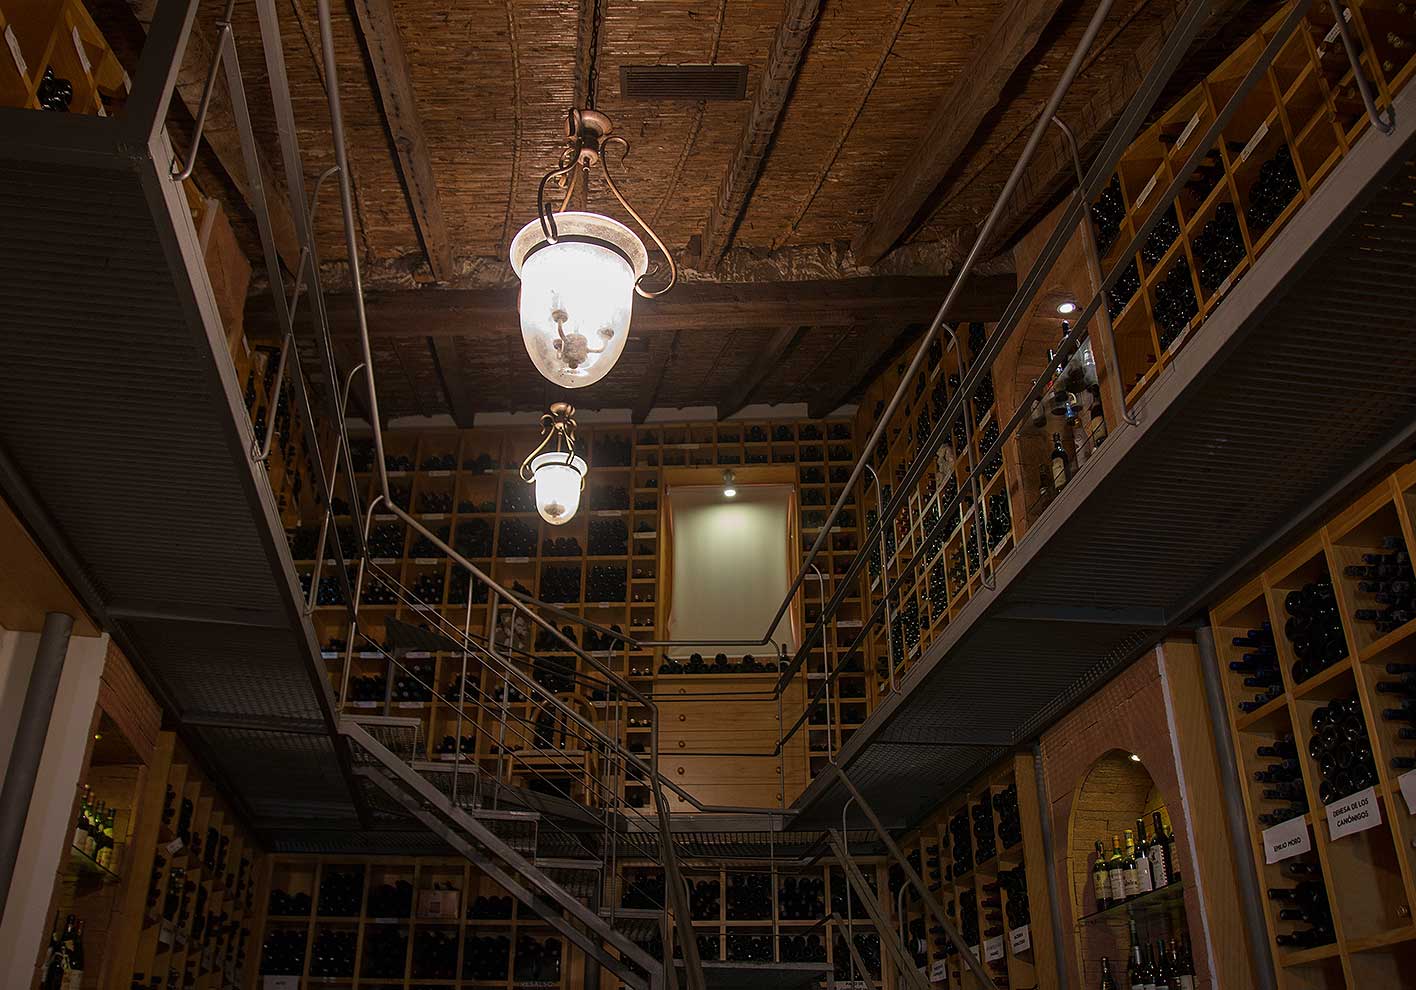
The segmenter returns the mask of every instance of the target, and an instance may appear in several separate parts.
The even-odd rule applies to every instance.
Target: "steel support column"
[[[0,921],[4,918],[21,844],[56,699],[73,625],[73,618],[66,614],[51,611],[46,616],[19,719],[3,785],[0,789]]]

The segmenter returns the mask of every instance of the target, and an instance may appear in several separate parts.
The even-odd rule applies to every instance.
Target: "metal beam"
[[[178,719],[181,724],[189,727],[307,735],[328,736],[328,726],[322,718],[300,718],[269,715],[248,715],[197,710],[182,712]]]
[[[736,151],[719,187],[714,206],[707,218],[701,241],[701,268],[714,269],[732,241],[762,169],[823,5],[821,0],[788,0]]]
[[[926,217],[936,192],[970,144],[981,122],[1000,102],[1004,89],[1021,62],[1031,53],[1062,0],[1009,0],[986,34],[974,48],[974,54],[936,104],[919,145],[879,199],[871,222],[853,238],[852,249],[859,264],[874,265]]]
[[[411,216],[418,231],[434,279],[445,281],[455,274],[452,246],[442,212],[424,130],[417,109],[411,75],[400,32],[395,21],[391,0],[352,0],[364,45],[372,67],[381,109],[393,145],[408,198]]]

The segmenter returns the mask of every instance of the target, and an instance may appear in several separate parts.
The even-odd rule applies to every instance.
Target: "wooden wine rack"
[[[931,545],[926,533],[969,474],[971,458],[977,464],[997,437],[1000,414],[1005,421],[1011,410],[1001,410],[995,397],[984,410],[970,398],[972,433],[967,430],[962,416],[939,451],[920,449],[946,405],[956,397],[952,376],[962,379],[959,352],[970,348],[970,337],[992,333],[993,325],[958,325],[958,348],[936,344],[917,373],[913,388],[898,407],[869,463],[878,476],[883,501],[888,505],[900,481],[918,457],[928,458],[932,464],[908,498],[906,511],[897,516],[893,532],[887,533],[885,547],[862,547],[873,562],[865,570],[871,608],[884,595],[878,560],[885,555],[885,577],[891,593],[889,637],[883,620],[871,630],[866,669],[872,672],[873,694],[888,694],[890,681],[887,642],[894,648],[895,677],[897,681],[991,578],[994,568],[1011,550],[1016,540],[1008,470],[1001,459],[985,470],[980,503],[984,509],[999,497],[1007,508],[1007,523],[985,511],[985,540],[978,538],[975,519],[981,508],[967,499],[955,525],[946,525],[947,536]],[[879,420],[883,408],[899,384],[915,349],[869,387],[859,406],[856,431],[863,443]],[[880,507],[875,487],[867,475],[857,492],[869,530]]]
[[[978,946],[979,957],[996,976],[1000,985],[1045,988],[1055,987],[1057,968],[1047,894],[1048,877],[1043,854],[1040,810],[1038,806],[1033,755],[1019,752],[1003,761],[939,805],[901,844],[907,856],[915,857],[920,874],[956,925],[961,921],[960,897],[971,892],[977,906],[996,893],[1001,902],[998,910],[1004,933]],[[960,811],[967,813],[981,802],[987,802],[996,836],[999,820],[991,798],[1016,785],[1022,839],[1007,848],[999,838],[996,857],[955,873],[950,851],[949,820]],[[980,983],[941,932],[930,932],[938,923],[912,891],[905,895],[905,920],[915,931],[909,946],[929,976],[932,985],[955,990],[974,990]],[[1009,930],[1007,925],[1008,893],[998,881],[1001,871],[1025,869],[1030,923],[1026,932]],[[986,927],[979,907],[980,931]],[[924,952],[920,954],[917,939],[922,937]]]
[[[265,894],[259,887],[263,863],[261,848],[171,732],[162,732],[144,783],[130,855],[131,881],[125,891],[124,918],[141,920],[125,927],[124,937],[113,945],[103,990],[122,990],[160,978],[163,986],[180,985],[189,990],[243,990],[253,984],[259,950],[257,914]],[[202,917],[226,915],[232,930],[194,935],[199,892],[206,892]],[[164,902],[174,870],[181,868],[193,888],[179,892],[180,906],[171,919],[165,917]],[[224,871],[206,863],[209,835],[227,842]],[[188,842],[181,839],[176,831],[185,799],[193,803]],[[172,819],[162,821],[168,787],[174,795]],[[194,852],[191,838],[201,842],[200,854]],[[169,983],[171,972],[180,978]],[[181,904],[188,908],[183,920]]]
[[[1184,188],[1173,201],[1159,198],[1195,149],[1189,138],[1209,128],[1291,9],[1289,4],[1137,138],[1122,156],[1114,178],[1124,203],[1124,217],[1116,227],[1096,226],[1104,273],[1121,261],[1121,252],[1154,211],[1173,209],[1177,234],[1167,247],[1154,234],[1134,259],[1139,286],[1112,317],[1122,385],[1132,405],[1210,316],[1371,125],[1328,4],[1315,3],[1209,151],[1224,173],[1209,191]],[[1399,0],[1355,0],[1347,5],[1367,78],[1372,81],[1378,107],[1387,107],[1416,69],[1416,16]],[[1268,225],[1256,223],[1249,206],[1261,172],[1284,146],[1291,153],[1297,184],[1296,193]],[[1206,254],[1201,238],[1218,210],[1233,209],[1243,248],[1228,272],[1214,271],[1213,248]],[[1163,296],[1186,290],[1193,296],[1194,313],[1183,326],[1164,328],[1156,316]],[[1208,262],[1212,272],[1202,283],[1199,266]],[[1160,288],[1177,272],[1168,289]]]
[[[590,469],[580,512],[568,525],[550,526],[533,510],[529,486],[518,477],[518,465],[540,439],[534,427],[386,432],[385,456],[412,469],[389,471],[396,499],[456,547],[475,529],[492,542],[466,555],[502,584],[539,594],[548,569],[571,568],[578,575],[581,598],[555,605],[600,624],[644,637],[662,632],[668,603],[660,600],[660,497],[667,472],[685,468],[735,468],[744,484],[755,467],[791,471],[798,482],[803,558],[857,455],[848,421],[747,421],[583,426],[578,441],[588,447]],[[411,590],[421,582],[438,593],[427,605],[450,624],[485,637],[493,627],[488,602],[457,593],[457,566],[405,529],[395,554],[374,561]],[[666,693],[692,681],[693,691],[732,682],[733,687],[768,691],[777,673],[742,673],[708,678],[659,673],[659,655],[621,647],[596,653],[640,687]],[[863,670],[845,675],[832,697],[830,719],[805,728],[815,771],[865,719],[871,703]],[[457,731],[456,711],[437,702],[397,701],[344,701],[347,712],[420,718],[429,759],[438,761],[437,744]],[[852,504],[838,520],[819,562],[825,581],[808,580],[804,597],[808,619],[814,619],[820,590],[829,599],[859,540],[859,506]],[[342,669],[348,620],[343,605],[318,606],[313,617],[336,689]],[[380,643],[389,617],[416,624],[427,617],[409,605],[360,605],[361,629]],[[624,567],[627,578],[626,600],[600,601],[588,598],[591,567]],[[403,662],[430,664],[434,684],[441,692],[461,670],[461,655],[409,653]],[[629,716],[646,713],[586,697],[606,728],[627,739],[648,730],[626,726]],[[627,528],[625,553],[590,554],[590,528],[618,521]],[[390,688],[396,675],[382,653],[356,646],[351,676],[385,675]],[[861,613],[857,595],[842,609],[834,650],[858,631]],[[463,757],[495,763],[494,731],[474,733],[464,724],[461,735],[477,735],[477,752]],[[469,659],[467,676],[489,697],[499,682]],[[527,527],[531,546],[508,549],[503,540],[511,527]],[[569,555],[548,554],[547,540],[577,539],[580,552]],[[292,542],[313,552],[315,527],[291,532]],[[365,499],[374,495],[376,477],[365,469],[356,479]],[[810,656],[807,671],[819,676],[828,659],[820,646]],[[392,514],[375,514],[373,526],[400,526]],[[575,655],[549,649],[536,655],[572,662]],[[513,716],[530,717],[527,701],[512,703]],[[625,501],[611,503],[605,492],[621,488]],[[315,562],[297,558],[297,570],[309,574]],[[422,511],[441,500],[451,511]],[[758,651],[757,659],[774,666],[774,658]],[[347,529],[353,521],[345,515],[336,524]],[[332,575],[332,561],[326,561],[322,574]],[[759,429],[766,440],[748,439]]]
[[[1280,946],[1274,938],[1296,926],[1278,919],[1279,902],[1266,900],[1268,935],[1282,988],[1391,988],[1408,986],[1416,967],[1416,927],[1410,913],[1416,901],[1416,819],[1404,799],[1392,758],[1416,756],[1416,742],[1398,738],[1399,723],[1382,719],[1383,708],[1397,707],[1399,696],[1378,694],[1376,682],[1390,679],[1384,664],[1416,662],[1416,621],[1381,635],[1355,617],[1355,609],[1372,607],[1371,601],[1342,570],[1366,553],[1379,552],[1382,536],[1402,536],[1408,548],[1416,545],[1416,464],[1407,465],[1383,480],[1210,612],[1244,788],[1245,802],[1261,888],[1293,887],[1279,863],[1266,865],[1260,816],[1286,803],[1266,800],[1253,774],[1276,760],[1257,755],[1257,749],[1289,733],[1294,737],[1309,811],[1305,817],[1314,851],[1302,860],[1320,865],[1337,937],[1332,944],[1304,948]],[[1332,839],[1319,793],[1320,774],[1309,754],[1312,712],[1332,699],[1357,695],[1379,775],[1376,795],[1382,822],[1372,829]],[[1331,575],[1349,656],[1300,683],[1293,681],[1293,648],[1284,633],[1286,595],[1325,572]],[[1272,625],[1284,692],[1254,711],[1242,714],[1236,706],[1253,695],[1226,665],[1246,651],[1232,642],[1267,620]]]
[[[56,77],[70,81],[74,89],[68,112],[104,115],[127,97],[129,79],[83,5],[76,0],[54,3],[49,0],[6,0],[0,7],[0,106],[41,109],[36,95],[47,68],[53,68]]]

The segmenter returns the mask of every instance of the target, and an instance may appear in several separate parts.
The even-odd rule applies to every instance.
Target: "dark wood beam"
[[[931,321],[953,280],[943,277],[880,276],[854,279],[747,283],[684,282],[664,297],[652,301],[636,300],[631,333],[653,335],[677,331],[776,330],[784,326],[900,326]],[[366,294],[366,307],[371,335],[377,338],[456,336],[486,338],[520,334],[516,286],[483,289],[425,289]],[[1017,288],[1014,275],[971,275],[948,320],[996,322]],[[357,332],[350,295],[330,294],[326,303],[335,337],[347,338]],[[262,295],[247,300],[248,333],[268,332],[276,325],[270,301]]]
[[[472,399],[471,385],[465,376],[461,362],[457,354],[456,339],[452,337],[430,337],[428,341],[452,418],[458,427],[466,429],[473,427],[476,409]]]
[[[779,329],[755,356],[752,363],[742,375],[728,386],[717,405],[718,419],[726,419],[738,412],[749,403],[754,393],[789,354],[808,328],[803,326],[790,326]]]
[[[381,109],[396,153],[401,175],[406,189],[411,215],[419,234],[434,278],[444,282],[455,274],[452,246],[441,209],[425,134],[417,108],[411,76],[400,32],[394,19],[391,0],[352,0],[362,38],[372,67]]]
[[[712,271],[731,243],[761,171],[822,7],[822,0],[788,0],[741,137],[731,163],[721,182],[713,208],[708,215],[701,241],[700,267]]]
[[[246,174],[237,126],[232,112],[229,92],[224,74],[218,74],[202,135],[202,143],[215,157],[248,211],[252,213],[252,178]],[[294,273],[299,267],[300,247],[289,205],[290,201],[285,182],[270,166],[258,146],[256,151],[277,253],[289,272]],[[177,94],[194,120],[197,116],[208,71],[216,53],[216,39],[207,25],[199,19],[192,27],[176,85]],[[159,0],[128,0],[128,6],[145,33],[150,28]],[[177,154],[186,155],[189,149],[181,148]]]
[[[1075,134],[1085,168],[1137,91],[1183,11],[1185,5],[1176,5],[1134,46],[1110,45],[1106,57],[1098,60],[1088,76],[1093,95],[1079,108],[1064,118]],[[1075,169],[1068,145],[1056,128],[1051,128],[1043,140],[998,223],[991,243],[985,246],[984,257],[1011,243],[1020,231],[1053,206],[1061,193],[1076,187]],[[1192,52],[1204,46],[1231,22],[1245,6],[1245,0],[1215,0],[1210,19],[1191,47]],[[961,245],[971,245],[977,227],[965,225],[945,238]],[[1241,30],[1237,36],[1247,36],[1248,30]],[[948,208],[947,200],[939,208]]]
[[[835,373],[828,376],[808,397],[808,415],[812,418],[822,418],[846,402],[869,381],[877,375],[885,358],[892,354],[902,341],[911,337],[921,329],[919,324],[887,329],[882,328],[866,334],[863,343],[835,360]]]
[[[678,331],[673,331],[665,338],[661,336],[651,348],[649,365],[643,379],[639,395],[631,411],[632,422],[637,424],[643,422],[655,404],[661,389],[668,366],[678,350]]]
[[[981,121],[998,103],[1005,87],[1020,63],[1029,55],[1059,7],[1061,0],[1009,0],[977,47],[974,56],[937,102],[919,145],[879,199],[871,222],[853,238],[852,249],[859,264],[874,265],[924,219],[929,205],[939,187],[969,145]]]

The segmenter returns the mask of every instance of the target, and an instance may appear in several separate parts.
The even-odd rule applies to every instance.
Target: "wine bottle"
[[[1152,816],[1154,836],[1153,845],[1161,846],[1161,857],[1165,880],[1164,884],[1156,883],[1157,887],[1171,884],[1180,879],[1178,853],[1173,835],[1165,827],[1161,811],[1157,810],[1153,812]]]
[[[1196,982],[1196,977],[1190,942],[1188,933],[1183,933],[1179,948],[1175,953],[1176,959],[1176,985],[1179,990],[1195,990]]]
[[[1124,846],[1121,864],[1123,883],[1123,890],[1127,899],[1135,898],[1140,892],[1137,866],[1134,854],[1134,840],[1131,830],[1124,830]]]
[[[1138,893],[1146,893],[1154,890],[1154,879],[1150,864],[1151,845],[1146,835],[1144,818],[1137,818],[1136,823],[1136,832],[1137,836],[1135,856],[1137,868],[1138,888]]]
[[[1072,467],[1059,433],[1053,433],[1054,444],[1050,453],[1051,477],[1053,487],[1060,492],[1070,480],[1072,475]]]
[[[1095,855],[1092,868],[1092,882],[1097,911],[1105,910],[1112,902],[1110,894],[1110,882],[1104,848],[1101,840],[1095,840]]]
[[[1117,990],[1117,986],[1110,970],[1110,962],[1108,957],[1101,957],[1101,977],[1099,985],[1099,990]]]
[[[1127,900],[1122,862],[1123,858],[1121,853],[1119,836],[1113,834],[1113,848],[1107,864],[1111,904],[1119,904]]]
[[[1127,982],[1131,990],[1150,990],[1150,986],[1145,969],[1145,965],[1142,955],[1141,946],[1135,942],[1133,937],[1132,952],[1128,961]]]
[[[71,933],[66,932],[64,947],[67,958],[68,970],[64,984],[65,990],[82,990],[84,963],[84,952],[82,939],[84,923],[82,919],[78,920]]]

